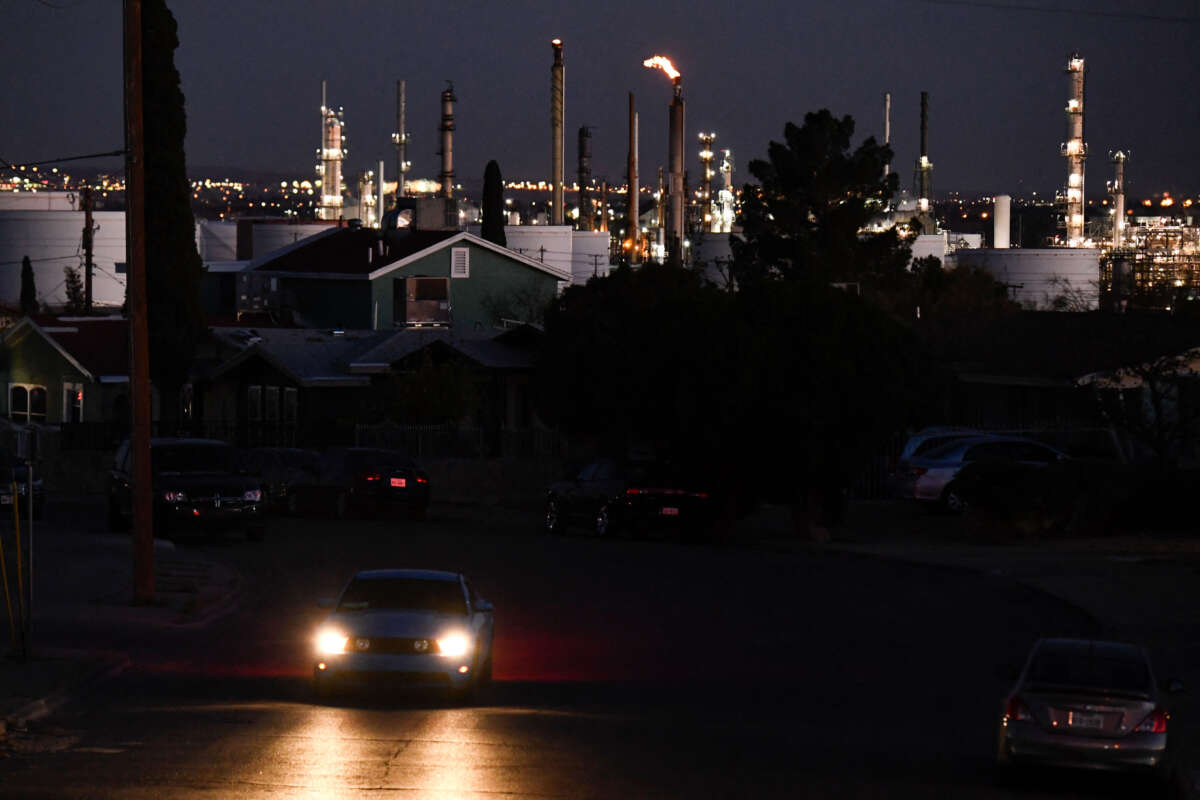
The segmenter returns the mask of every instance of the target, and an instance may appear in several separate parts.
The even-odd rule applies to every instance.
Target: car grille
[[[372,654],[391,655],[431,654],[437,652],[437,645],[435,640],[424,638],[398,637],[351,637],[347,646],[355,652]]]

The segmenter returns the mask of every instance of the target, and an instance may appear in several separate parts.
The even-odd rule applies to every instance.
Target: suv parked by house
[[[265,533],[266,506],[260,477],[239,471],[236,451],[227,443],[215,440],[180,438],[156,438],[151,441],[151,460],[154,526],[156,538],[171,538],[187,532],[223,531],[241,528],[250,539],[261,539]],[[109,525],[112,530],[126,530],[132,518],[132,469],[129,441],[124,441],[116,452],[110,478],[108,508]]]

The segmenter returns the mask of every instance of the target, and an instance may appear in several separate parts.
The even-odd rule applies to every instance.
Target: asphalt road
[[[825,552],[785,553],[730,547],[543,537],[530,516],[501,511],[469,517],[432,514],[428,522],[280,520],[263,544],[236,540],[187,544],[235,566],[246,579],[240,610],[201,629],[173,631],[150,642],[121,642],[134,658],[133,668],[48,720],[0,768],[0,796],[7,798],[276,797],[584,798],[939,797],[1144,797],[1149,787],[1133,780],[1068,773],[1033,773],[1015,788],[996,786],[990,759],[993,725],[1005,687],[997,668],[1019,661],[1037,636],[1095,634],[1087,617],[1055,599],[996,577]],[[462,569],[496,606],[495,683],[477,706],[461,707],[432,695],[400,695],[317,704],[308,693],[310,637],[323,612],[315,607],[358,569],[391,565]]]

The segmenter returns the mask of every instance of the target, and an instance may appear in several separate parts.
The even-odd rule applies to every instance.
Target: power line
[[[107,157],[126,156],[126,150],[119,150],[85,155],[64,157],[49,159],[33,162],[24,162],[19,166],[36,166],[97,158]],[[18,165],[0,156],[0,161],[10,169],[17,169]]]
[[[1067,14],[1078,16],[1087,16],[1162,22],[1195,22],[1197,18],[1193,16],[1170,16],[1127,11],[1107,11],[1078,8],[1053,8],[1015,3],[990,2],[986,0],[918,0],[928,4],[975,8],[984,8],[1008,11],[1025,11],[1038,13]]]

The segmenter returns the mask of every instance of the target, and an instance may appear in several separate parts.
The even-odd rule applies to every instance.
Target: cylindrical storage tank
[[[196,219],[196,240],[198,252],[202,262],[225,261],[237,260],[237,220],[218,220]]]
[[[994,227],[993,234],[993,247],[997,249],[1008,249],[1010,245],[1011,211],[1011,195],[999,195],[994,198],[993,223]]]
[[[252,232],[252,250],[253,258],[257,259],[309,237],[329,230],[331,225],[327,223],[304,223],[300,224],[259,222],[253,225]]]
[[[39,302],[53,306],[66,303],[64,267],[77,267],[82,282],[84,278],[82,239],[85,215],[80,211],[0,211],[0,261],[11,265],[0,274],[0,303],[19,308],[22,260],[26,255],[32,260],[35,288]],[[126,275],[125,216],[124,211],[98,211],[93,214],[95,229],[93,245],[93,303],[97,306],[115,308],[124,304]]]
[[[1027,249],[1018,248],[1006,250],[966,249],[956,251],[957,267],[971,266],[983,269],[999,281],[1009,286],[1011,291],[1010,297],[1024,307],[1039,310],[1051,310],[1056,307],[1055,298],[1065,299],[1062,310],[1094,310],[1098,308],[1099,262],[1099,250],[1092,248],[1063,248]]]

